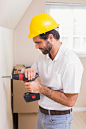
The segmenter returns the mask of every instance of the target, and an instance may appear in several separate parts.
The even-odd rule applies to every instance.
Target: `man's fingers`
[[[24,70],[25,76],[27,78],[29,79],[27,80],[33,80],[31,79],[35,78],[36,73],[34,69],[33,68],[29,68]]]
[[[30,79],[33,80],[31,79],[35,78],[36,73],[34,69],[31,69]]]
[[[29,76],[27,75],[28,73],[26,68],[24,71],[24,73],[26,78]]]
[[[27,92],[31,92],[32,94],[33,91],[31,87],[31,86],[26,85],[25,88],[29,91]]]

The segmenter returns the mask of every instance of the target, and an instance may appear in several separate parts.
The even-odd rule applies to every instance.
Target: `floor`
[[[71,129],[86,129],[86,111],[82,112],[74,112],[73,115],[73,120]]]

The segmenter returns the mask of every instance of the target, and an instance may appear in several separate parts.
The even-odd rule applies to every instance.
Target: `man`
[[[35,77],[36,72],[39,73],[41,81],[41,85],[36,78],[36,80],[35,81],[31,82],[26,82],[25,84],[25,88],[27,88],[28,92],[35,93],[40,93],[39,108],[37,122],[37,129],[69,129],[71,128],[71,124],[73,117],[72,107],[73,107],[76,101],[78,94],[80,90],[81,80],[83,71],[83,67],[79,59],[75,53],[73,52],[64,47],[62,43],[60,41],[60,36],[57,30],[55,29],[59,27],[59,26],[51,16],[47,14],[40,14],[32,18],[32,20],[30,26],[30,33],[28,37],[29,38],[33,38],[33,40],[35,44],[36,49],[37,49],[41,50],[42,54],[40,55],[30,69],[25,69],[25,75],[29,80]]]

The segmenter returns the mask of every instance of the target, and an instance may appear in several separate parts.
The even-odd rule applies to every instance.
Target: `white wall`
[[[39,51],[35,49],[34,43],[33,43],[32,39],[28,39],[27,37],[29,33],[29,27],[32,17],[38,14],[45,13],[45,1],[43,0],[33,0],[27,11],[21,21],[18,25],[15,30],[15,65],[18,64],[32,64],[37,56],[39,55]]]
[[[15,55],[13,54],[14,48],[14,44],[13,46],[14,38],[14,31],[0,26],[0,129],[11,129],[13,128],[12,125],[13,127],[12,123],[12,119],[11,104],[11,80],[9,79],[2,79],[1,77],[4,75],[11,75],[13,69],[14,61],[13,56]]]

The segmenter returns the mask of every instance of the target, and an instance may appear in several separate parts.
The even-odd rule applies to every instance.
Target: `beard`
[[[49,54],[51,50],[53,45],[47,40],[46,41],[46,46],[43,48],[38,48],[44,51],[41,52],[44,54]]]

